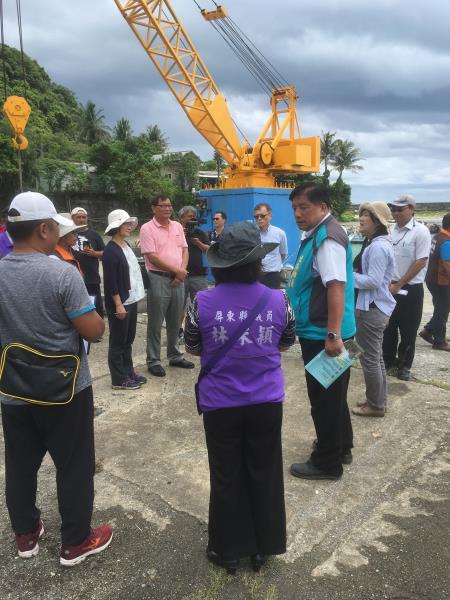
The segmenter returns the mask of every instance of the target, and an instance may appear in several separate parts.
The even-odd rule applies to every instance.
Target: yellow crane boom
[[[225,99],[219,91],[207,68],[167,0],[115,0],[116,4],[143,47],[173,93],[194,126],[220,154],[228,164],[237,163],[243,153],[243,150]]]
[[[295,106],[297,95],[293,87],[289,86],[272,90],[271,105],[272,112],[256,143],[251,147],[246,143],[241,143],[226,102],[168,0],[114,0],[120,11],[194,126],[228,164],[224,186],[228,188],[251,187],[275,187],[275,176],[290,173],[317,172],[320,168],[320,137],[302,138]],[[224,19],[228,13],[219,5],[216,11],[201,11],[206,20]]]

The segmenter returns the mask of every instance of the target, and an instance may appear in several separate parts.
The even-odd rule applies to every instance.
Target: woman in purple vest
[[[269,556],[286,552],[286,527],[281,440],[282,404],[284,397],[284,382],[280,353],[295,343],[295,323],[292,308],[283,291],[267,288],[258,281],[261,270],[261,259],[278,244],[261,242],[259,230],[253,223],[240,222],[232,225],[222,233],[219,240],[206,252],[217,286],[198,293],[187,314],[185,335],[186,351],[201,356],[201,369],[197,391],[198,408],[203,417],[210,471],[210,498],[207,558],[231,573],[235,573],[240,558],[250,556],[254,570],[258,571]]]

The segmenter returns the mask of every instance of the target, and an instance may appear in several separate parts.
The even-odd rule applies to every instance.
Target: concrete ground
[[[272,560],[260,574],[255,575],[244,561],[237,575],[231,577],[206,562],[204,552],[207,540],[208,468],[201,418],[196,414],[193,388],[198,369],[186,372],[169,367],[166,379],[150,379],[147,385],[135,392],[112,391],[106,361],[107,340],[93,347],[90,362],[95,381],[97,470],[94,524],[112,522],[116,533],[110,549],[70,570],[59,566],[59,518],[55,496],[54,467],[48,459],[44,462],[39,479],[39,500],[48,533],[38,556],[29,560],[17,559],[3,496],[0,502],[0,599],[67,600],[142,600],[146,599],[209,600],[366,600],[373,599],[446,600],[450,599],[449,502],[450,461],[449,424],[450,354],[435,351],[419,338],[414,369],[415,381],[405,383],[389,377],[390,405],[385,419],[353,418],[355,437],[354,461],[339,482],[306,482],[289,476],[289,463],[307,458],[314,434],[309,411],[298,345],[283,356],[287,392],[283,435],[289,546],[287,554]],[[364,395],[362,371],[353,367],[348,401],[351,406]],[[144,373],[145,316],[141,315],[135,350],[136,363]],[[424,320],[430,313],[430,300],[427,296]],[[5,475],[1,457],[0,472]]]

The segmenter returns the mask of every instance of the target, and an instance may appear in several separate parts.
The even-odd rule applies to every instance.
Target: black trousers
[[[78,393],[68,405],[55,407],[35,406],[30,404],[13,406],[2,404],[2,417],[5,447],[5,464],[6,502],[13,530],[17,534],[29,533],[37,529],[41,511],[36,506],[37,474],[45,455],[48,451],[56,467],[56,477],[58,504],[62,522],[61,529],[62,543],[66,545],[78,545],[86,538],[90,530],[94,493],[94,485],[93,481],[95,465],[92,386]]]
[[[86,283],[86,288],[90,296],[95,296],[95,304],[97,313],[104,319],[104,308],[102,296],[101,291],[100,284],[90,284]]]
[[[433,334],[434,342],[436,344],[443,344],[446,340],[446,326],[450,310],[450,285],[426,284],[432,296],[434,311],[432,317],[429,322],[425,325],[425,329]]]
[[[423,284],[406,284],[403,289],[408,291],[407,295],[395,295],[396,306],[390,318],[387,328],[385,328],[382,349],[384,362],[387,370],[394,365],[403,368],[411,369],[414,360],[416,339],[418,330],[422,316],[424,295]]]
[[[347,400],[347,392],[350,379],[350,369],[347,369],[327,390],[311,375],[305,371],[308,394],[311,406],[311,414],[315,428],[317,440],[317,444],[311,455],[310,459],[314,466],[328,473],[335,475],[341,475],[343,471],[342,464],[342,455],[353,448],[353,432]],[[300,338],[300,342],[304,364],[310,362],[325,346],[325,342],[321,340],[312,340]]]
[[[260,281],[265,285],[270,288],[275,289],[280,289],[281,285],[281,272],[262,272],[261,274]]]
[[[109,330],[109,338],[108,363],[111,376],[112,385],[120,385],[126,381],[134,371],[132,356],[132,345],[134,341],[136,333],[137,317],[137,302],[126,306],[127,318],[120,320],[112,314],[108,314]]]
[[[210,469],[209,540],[208,548],[227,558],[239,558],[258,553],[269,555],[285,553],[286,549],[286,526],[281,439],[282,403],[264,403],[256,405],[222,409],[204,413],[203,418]]]

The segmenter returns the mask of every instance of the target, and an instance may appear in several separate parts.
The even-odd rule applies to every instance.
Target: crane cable
[[[0,0],[0,19],[1,41],[2,68],[3,76],[4,100],[6,102],[7,94],[7,87],[6,68],[5,45],[4,29],[3,4],[3,0]]]
[[[228,16],[222,19],[209,21],[211,24],[232,50],[259,85],[263,90],[271,95],[273,89],[284,87],[290,85],[283,76],[270,61],[257,47],[253,42],[231,18]],[[213,0],[214,5],[219,9],[219,4]],[[193,0],[199,9],[201,9],[197,1]]]
[[[21,0],[16,0],[16,8],[19,37],[21,60],[22,81],[23,89],[23,96],[25,97],[27,91],[27,87],[25,65],[23,44],[22,25]],[[0,20],[1,38],[2,60],[4,98],[6,102],[7,96],[7,83],[5,42],[4,29],[4,19],[3,0],[0,0]],[[18,171],[19,177],[19,187],[20,191],[23,191],[22,161],[20,148],[17,148]]]

